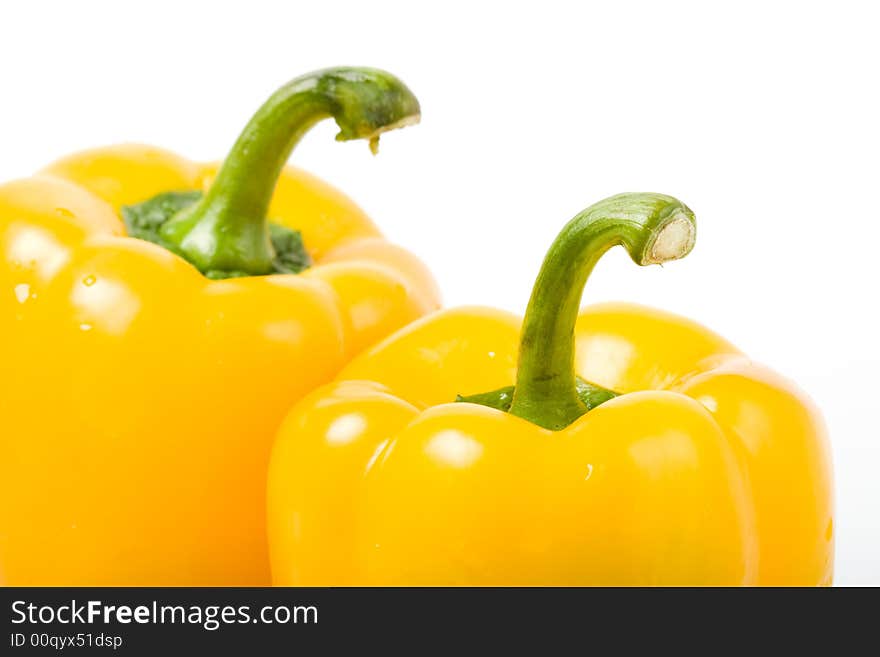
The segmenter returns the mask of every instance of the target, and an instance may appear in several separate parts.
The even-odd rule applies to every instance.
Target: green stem
[[[560,430],[588,411],[578,394],[576,374],[574,370],[574,332],[584,287],[591,272],[602,255],[613,246],[620,244],[626,248],[634,262],[639,265],[657,264],[683,257],[693,248],[696,230],[694,215],[683,203],[669,196],[649,193],[631,193],[610,197],[583,211],[564,227],[547,254],[533,289],[523,324],[520,347],[517,378],[510,412],[550,430]]]
[[[369,139],[374,152],[380,133],[419,121],[420,113],[419,103],[410,90],[398,79],[386,72],[364,68],[334,68],[315,72],[295,79],[282,87],[259,109],[242,132],[219,171],[211,187],[200,201],[181,211],[162,226],[160,236],[203,272],[224,271],[261,275],[275,271],[275,255],[270,239],[267,213],[277,180],[294,147],[308,130],[323,119],[333,117],[341,130],[336,140]]]

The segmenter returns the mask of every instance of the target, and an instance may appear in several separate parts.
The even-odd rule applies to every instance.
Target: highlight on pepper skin
[[[686,256],[696,235],[693,213],[677,199],[657,194],[624,194],[601,201],[573,218],[552,245],[536,281],[524,319],[486,307],[442,310],[402,329],[352,360],[335,379],[294,406],[281,428],[270,459],[268,519],[273,583],[288,585],[830,585],[833,577],[833,486],[829,447],[822,419],[810,400],[792,383],[749,359],[729,342],[691,320],[644,306],[614,302],[579,309],[583,286],[603,252],[622,244],[637,265],[661,263]]]
[[[0,193],[0,358],[11,373],[0,384],[0,583],[12,585],[266,585],[270,581],[265,524],[266,467],[275,430],[292,403],[333,376],[357,353],[395,330],[439,307],[438,289],[430,273],[414,255],[384,240],[375,224],[351,200],[326,183],[285,163],[298,140],[319,120],[332,117],[340,127],[340,139],[364,139],[374,146],[383,131],[417,122],[420,110],[414,94],[396,77],[376,69],[338,68],[307,74],[280,88],[254,116],[221,166],[197,164],[158,148],[136,144],[101,148],[62,158],[35,176],[2,184]]]

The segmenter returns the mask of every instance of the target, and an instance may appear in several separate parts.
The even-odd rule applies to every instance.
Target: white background
[[[837,481],[837,584],[880,584],[880,364],[876,253],[880,244],[880,123],[878,18],[869,2],[742,2],[484,3],[290,2],[153,2],[5,2],[0,10],[0,180],[26,175],[68,151],[111,142],[140,141],[162,145],[199,160],[221,158],[253,110],[283,81],[310,70],[338,63],[388,68],[407,81],[423,103],[423,125],[384,137],[380,157],[371,158],[365,143],[334,144],[334,126],[323,123],[304,140],[292,160],[338,185],[361,203],[391,238],[419,253],[438,275],[448,304],[488,304],[522,312],[544,251],[562,224],[584,206],[619,191],[660,191],[680,197],[696,211],[700,228],[696,249],[686,260],[659,268],[636,268],[621,251],[608,254],[589,283],[584,301],[623,299],[658,305],[696,318],[717,330],[754,356],[798,381],[821,405],[831,429]]]

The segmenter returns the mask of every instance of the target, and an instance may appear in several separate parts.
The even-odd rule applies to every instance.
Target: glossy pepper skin
[[[269,476],[269,534],[274,584],[294,585],[830,585],[833,561],[832,473],[826,436],[818,411],[795,385],[752,361],[724,339],[692,321],[662,311],[626,303],[601,304],[578,311],[583,284],[602,252],[621,243],[641,265],[683,257],[694,243],[693,214],[675,199],[650,193],[615,196],[578,215],[556,240],[539,275],[525,319],[484,307],[445,310],[415,322],[355,358],[332,383],[311,393],[289,413],[274,447]],[[617,393],[590,409],[576,391],[574,374]],[[459,394],[501,399],[498,388],[506,389],[508,412],[482,404],[453,402]]]
[[[0,387],[0,583],[15,585],[261,585],[269,583],[265,522],[265,474],[273,436],[289,405],[334,376],[351,357],[389,332],[439,307],[434,279],[414,256],[384,240],[376,227],[354,203],[326,183],[296,168],[282,168],[295,141],[318,119],[334,115],[346,138],[375,138],[383,129],[417,119],[418,104],[405,86],[387,73],[365,69],[333,69],[305,76],[282,88],[249,125],[218,175],[216,166],[196,164],[161,149],[134,145],[98,149],[64,158],[37,175],[0,186],[0,355],[4,373]],[[220,237],[201,254],[219,254],[234,277],[211,281],[183,257],[159,245],[127,236],[119,210],[165,192],[205,190],[200,210]],[[267,219],[300,231],[314,265],[298,275],[259,271],[271,249],[265,235]],[[227,238],[230,233],[249,231],[260,244]],[[222,215],[229,207],[245,213],[235,218]],[[220,221],[210,213],[220,207]]]

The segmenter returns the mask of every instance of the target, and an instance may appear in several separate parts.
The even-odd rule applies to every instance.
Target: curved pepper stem
[[[365,68],[333,68],[311,73],[293,80],[279,89],[255,114],[237,140],[207,193],[196,203],[180,211],[161,227],[161,237],[203,272],[216,271],[261,276],[275,271],[275,254],[271,243],[267,213],[277,180],[294,147],[309,129],[323,119],[333,117],[341,130],[336,140],[368,139],[374,153],[380,133],[420,121],[420,107],[417,98],[399,79],[384,71]]]
[[[626,248],[634,262],[639,265],[659,264],[684,257],[693,247],[696,231],[695,219],[691,210],[675,198],[653,193],[630,193],[610,197],[584,210],[564,227],[547,254],[533,289],[524,320],[520,345],[517,379],[509,412],[551,430],[563,429],[588,411],[578,392],[574,363],[574,333],[584,286],[596,263],[607,250],[619,243]]]

